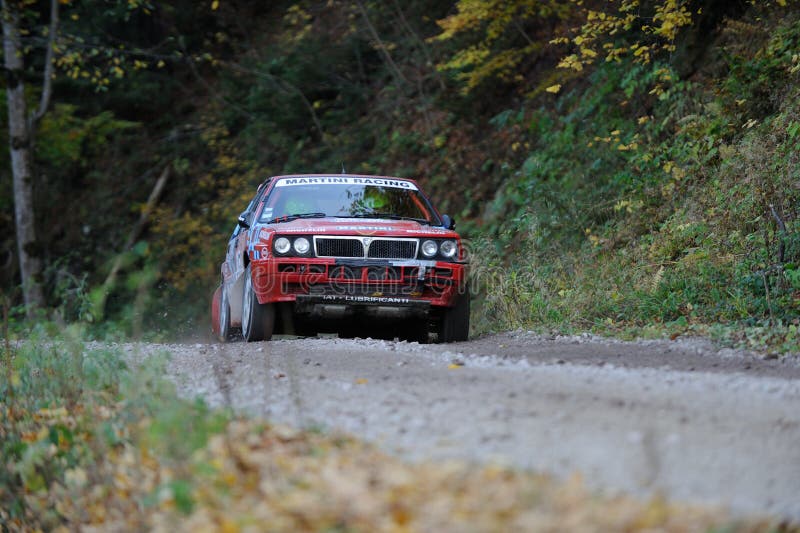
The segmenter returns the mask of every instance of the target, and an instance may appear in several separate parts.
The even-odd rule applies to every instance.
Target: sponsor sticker
[[[341,301],[359,303],[379,303],[402,304],[408,304],[411,300],[407,298],[397,298],[389,297],[367,296],[338,295],[324,295],[322,299],[329,301]]]
[[[381,231],[392,231],[396,228],[389,226],[356,225],[356,226],[349,225],[347,226],[337,226],[336,229],[340,231],[372,232]]]
[[[281,228],[279,233],[287,233],[291,234],[300,233],[306,234],[321,233],[325,233],[330,230],[330,227],[324,226],[314,226],[306,227],[300,226],[302,227],[290,228]]]
[[[417,191],[417,187],[411,182],[399,179],[371,177],[340,177],[334,176],[326,177],[295,177],[281,178],[276,182],[275,187],[281,187],[311,185],[368,185],[394,188]]]
[[[335,226],[317,226],[290,228],[281,229],[279,233],[327,233],[331,231],[349,231],[361,234],[367,234],[379,231],[388,231],[386,232],[396,231],[396,228],[389,226],[377,226],[355,225],[339,225]]]
[[[449,234],[450,230],[443,229],[439,228],[425,228],[424,231],[427,234]],[[408,229],[405,233],[417,233],[420,231],[418,230],[412,229]]]

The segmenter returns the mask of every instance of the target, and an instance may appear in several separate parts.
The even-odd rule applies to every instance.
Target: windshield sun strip
[[[418,188],[406,190],[411,200],[425,217],[425,218],[401,215],[395,215],[390,213],[391,217],[383,217],[389,219],[408,220],[431,226],[438,226],[443,223],[440,216],[431,203],[429,198]],[[290,215],[286,215],[279,217],[266,218],[264,215],[267,210],[275,206],[270,206],[270,201],[275,191],[276,182],[272,182],[261,194],[260,201],[258,204],[259,222],[268,224],[294,220],[297,219]],[[370,215],[357,215],[329,214],[315,215],[321,217],[341,218],[365,218]],[[382,218],[378,216],[374,218]]]

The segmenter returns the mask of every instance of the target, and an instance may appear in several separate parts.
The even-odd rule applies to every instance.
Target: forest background
[[[166,376],[167,356],[152,355],[137,365],[115,340],[197,340],[210,338],[209,305],[228,237],[259,183],[274,174],[360,172],[417,178],[443,211],[455,217],[471,253],[473,300],[472,334],[519,328],[551,333],[592,332],[620,337],[703,335],[773,357],[800,351],[800,8],[791,0],[321,0],[291,1],[1,0],[6,82],[0,157],[0,458],[0,530],[78,530],[84,525],[133,531],[211,526],[230,532],[265,523],[277,530],[357,531],[566,529],[623,530],[777,530],[772,525],[728,527],[729,517],[667,504],[663,499],[598,498],[575,481],[565,485],[538,475],[490,466],[407,465],[353,439],[312,427],[291,429],[179,397]],[[19,256],[27,254],[29,276],[23,285]]]
[[[43,76],[52,78],[52,97],[32,136],[34,244],[26,249],[41,260],[42,314],[59,323],[85,323],[94,337],[193,338],[209,334],[208,308],[226,243],[238,215],[265,176],[301,172],[385,174],[417,178],[443,211],[454,216],[471,249],[474,288],[473,333],[516,328],[563,332],[590,331],[625,336],[704,334],[728,343],[776,352],[797,351],[800,320],[800,171],[797,148],[800,134],[800,11],[793,1],[721,1],[348,0],[267,2],[21,1],[2,4],[19,13],[27,100],[32,110],[41,99]],[[0,282],[13,328],[27,328],[15,233],[14,195],[8,150],[0,151]],[[45,75],[48,48],[53,51],[53,76]],[[57,32],[51,32],[55,4],[60,7]]]

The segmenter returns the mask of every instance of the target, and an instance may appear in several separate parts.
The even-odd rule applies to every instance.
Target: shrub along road
[[[545,338],[523,333],[509,333],[456,344],[422,346],[414,343],[326,338],[277,340],[267,343],[126,345],[133,360],[167,348],[173,355],[168,371],[183,396],[201,396],[213,406],[226,406],[300,427],[342,429],[411,459],[461,459],[483,462],[495,461],[563,476],[580,471],[589,487],[644,495],[660,492],[671,500],[723,505],[738,513],[800,518],[800,364],[796,359],[766,360],[731,350],[718,351],[703,341],[618,342],[586,337]]]

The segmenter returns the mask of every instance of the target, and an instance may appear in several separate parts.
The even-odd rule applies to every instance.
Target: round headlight
[[[458,251],[458,248],[456,242],[451,240],[447,240],[442,242],[440,246],[440,251],[441,255],[449,259],[455,257]]]
[[[431,240],[427,240],[422,243],[422,254],[426,257],[431,257],[435,256],[438,251],[438,246],[436,242]]]
[[[304,255],[309,252],[310,246],[309,240],[303,237],[300,237],[296,239],[295,238],[293,246],[295,252],[301,255]]]
[[[278,237],[274,242],[274,248],[276,253],[281,254],[285,254],[289,252],[291,245],[290,241],[285,237]]]

